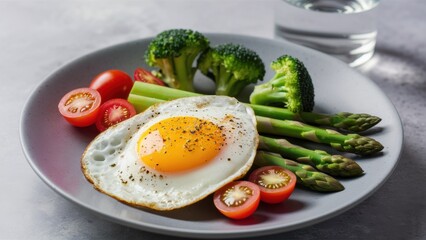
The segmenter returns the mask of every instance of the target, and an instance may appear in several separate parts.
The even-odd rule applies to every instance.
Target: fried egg
[[[256,128],[256,120],[252,109],[241,103],[234,98],[223,96],[197,96],[160,103],[149,108],[143,112],[106,130],[97,136],[87,147],[81,159],[82,171],[89,182],[99,191],[127,204],[138,207],[146,207],[158,210],[170,210],[180,208],[201,200],[229,182],[243,177],[252,166],[258,143],[258,136]]]

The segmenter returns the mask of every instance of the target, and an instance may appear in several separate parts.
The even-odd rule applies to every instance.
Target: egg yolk
[[[152,126],[142,134],[138,141],[137,150],[139,158],[143,163],[151,168],[161,172],[177,172],[189,170],[199,167],[209,162],[217,156],[224,144],[225,138],[222,132],[222,128],[212,122],[194,117],[183,116],[170,118],[160,121]]]

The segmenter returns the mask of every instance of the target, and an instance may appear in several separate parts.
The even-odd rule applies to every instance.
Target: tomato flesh
[[[98,117],[96,121],[96,125],[97,129],[101,132],[114,125],[125,120],[130,118],[135,115],[136,115],[136,111],[134,107],[127,100],[123,99],[111,99],[101,105],[100,108]]]
[[[134,77],[135,81],[139,81],[148,83],[155,84],[162,86],[163,86],[167,85],[160,79],[155,76],[150,72],[142,68],[137,68],[134,73]]]
[[[214,204],[219,211],[224,215],[230,218],[235,219],[242,219],[246,218],[250,216],[255,212],[258,207],[260,200],[260,192],[259,187],[255,184],[251,182],[245,181],[235,181],[229,183],[215,192],[214,197]]]
[[[96,76],[90,83],[89,88],[97,90],[100,94],[102,98],[102,103],[114,98],[118,98],[127,99],[133,85],[133,81],[129,75],[123,71],[112,69],[113,70],[108,70],[101,73]]]
[[[279,166],[266,166],[257,169],[252,172],[249,177],[249,181],[250,181],[258,185],[260,189],[260,201],[268,203],[280,203],[288,199],[294,190],[296,182],[296,177],[294,173],[286,169]]]
[[[60,101],[58,105],[58,109],[61,114],[68,122],[74,126],[80,127],[84,127],[92,125],[96,121],[99,110],[99,107],[101,103],[101,97],[98,91],[88,88],[79,88],[71,91],[64,95]]]

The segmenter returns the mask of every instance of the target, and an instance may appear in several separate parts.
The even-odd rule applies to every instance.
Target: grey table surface
[[[130,228],[107,221],[66,200],[52,190],[36,175],[27,162],[21,149],[19,135],[19,119],[26,100],[34,88],[50,73],[69,61],[82,55],[110,45],[154,35],[164,29],[179,27],[191,28],[206,32],[236,33],[273,39],[273,18],[272,1],[251,0],[217,1],[182,1],[55,1],[51,0],[33,1],[0,0],[0,69],[1,77],[0,108],[2,112],[0,137],[2,156],[0,163],[0,239],[178,239],[171,236],[163,236]],[[376,54],[370,62],[357,69],[379,85],[395,105],[403,122],[405,143],[399,164],[389,180],[376,192],[362,203],[340,215],[312,226],[280,234],[262,237],[262,239],[426,239],[426,173],[426,116],[426,2],[422,0],[399,1],[387,0],[381,3],[379,13],[379,33]]]

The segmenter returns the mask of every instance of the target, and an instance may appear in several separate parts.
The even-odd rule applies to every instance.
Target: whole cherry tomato
[[[122,71],[112,69],[114,70],[108,70],[101,73],[96,76],[91,82],[89,88],[97,90],[100,94],[102,99],[102,103],[114,98],[118,98],[127,99],[133,85],[133,81],[130,76],[126,73]]]

